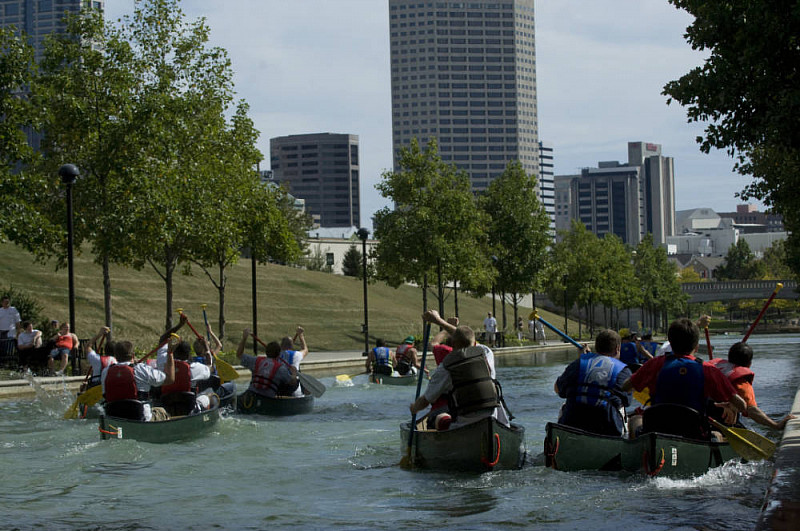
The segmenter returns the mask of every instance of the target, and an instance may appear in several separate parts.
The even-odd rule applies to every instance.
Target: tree
[[[695,283],[700,282],[703,280],[698,272],[694,268],[690,267],[687,267],[680,269],[678,279],[679,283]]]
[[[766,271],[767,278],[777,280],[794,278],[793,272],[788,264],[788,259],[785,240],[777,240],[768,248],[763,252],[762,262]]]
[[[641,300],[644,309],[650,316],[650,326],[655,329],[664,324],[665,316],[671,312],[681,311],[688,297],[682,293],[678,280],[677,266],[668,260],[666,250],[662,247],[654,247],[652,235],[648,233],[637,246],[634,258],[634,270],[642,293]]]
[[[550,242],[549,227],[549,218],[538,198],[536,176],[527,175],[519,162],[515,161],[509,163],[503,173],[490,184],[485,194],[480,198],[479,204],[489,217],[488,231],[490,253],[498,258],[495,265],[498,272],[496,286],[501,292],[513,294],[514,310],[514,323],[517,319],[517,294],[532,292],[538,284],[545,267],[548,246]]]
[[[362,255],[355,244],[352,244],[348,249],[343,258],[342,265],[342,270],[344,275],[353,277],[362,278]]]
[[[763,278],[765,274],[765,268],[764,264],[757,260],[746,241],[740,237],[736,244],[732,244],[728,250],[724,263],[716,269],[717,278],[721,280],[754,280]]]
[[[704,64],[665,86],[663,93],[687,108],[689,122],[706,122],[705,135],[698,137],[700,149],[707,153],[712,149],[725,149],[735,160],[734,169],[744,175],[751,175],[754,181],[740,194],[743,199],[757,198],[783,216],[785,225],[790,234],[786,244],[791,266],[795,272],[800,271],[800,195],[794,192],[800,184],[800,133],[796,126],[800,118],[800,85],[797,80],[800,63],[800,48],[797,40],[800,33],[800,10],[793,0],[734,0],[723,2],[709,2],[702,0],[669,0],[677,7],[685,10],[696,18],[687,29],[686,38],[693,48],[707,51],[709,55]]]

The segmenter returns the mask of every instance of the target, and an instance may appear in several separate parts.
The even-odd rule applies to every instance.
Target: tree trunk
[[[427,311],[428,307],[427,294],[428,286],[428,282],[427,273],[425,273],[423,277],[423,313]]]
[[[112,331],[106,340],[111,341],[113,338],[112,306],[111,291],[110,266],[108,255],[106,252],[103,256],[102,267],[103,280],[104,300],[105,321],[105,325]]]
[[[172,317],[173,305],[173,267],[167,260],[165,271],[166,312],[165,329],[166,330],[170,329],[173,325]]]
[[[453,281],[454,303],[454,315],[457,319],[459,315],[458,300],[458,289],[457,280]]]
[[[437,259],[437,285],[438,307],[439,314],[444,317],[444,294],[443,289],[442,270],[441,259]]]

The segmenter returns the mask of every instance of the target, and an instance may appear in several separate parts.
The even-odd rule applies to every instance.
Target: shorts
[[[66,355],[68,360],[69,359],[70,349],[62,347],[60,348],[56,348],[50,351],[50,357],[54,359],[59,359],[62,355]]]

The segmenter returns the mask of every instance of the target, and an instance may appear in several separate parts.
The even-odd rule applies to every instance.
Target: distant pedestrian
[[[485,340],[491,348],[495,348],[495,337],[497,330],[497,322],[490,311],[486,317],[483,322],[485,330]]]
[[[17,326],[21,321],[20,315],[16,308],[10,305],[10,299],[8,296],[4,296],[0,302],[0,339],[15,338],[16,336]]]

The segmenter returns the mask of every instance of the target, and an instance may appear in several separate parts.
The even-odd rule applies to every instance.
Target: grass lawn
[[[265,342],[292,334],[297,325],[304,326],[310,350],[363,350],[363,283],[354,278],[269,264],[257,267],[258,333]],[[132,340],[139,350],[148,350],[154,346],[165,325],[165,283],[149,266],[141,271],[113,266],[111,272],[113,327],[116,338]],[[38,264],[32,255],[12,244],[2,244],[0,248],[0,286],[9,286],[29,292],[44,308],[45,317],[68,321],[68,282],[66,269],[56,271],[53,264]],[[418,287],[406,286],[395,289],[379,282],[368,286],[370,344],[382,336],[392,347],[409,335],[422,336],[422,292]],[[89,252],[75,255],[75,279],[76,327],[79,338],[91,337],[104,323],[102,272]],[[252,325],[251,264],[248,258],[228,269],[225,312],[226,326],[225,351],[233,351],[243,329]],[[219,303],[217,291],[203,272],[194,266],[191,275],[175,275],[173,308],[182,308],[199,331],[203,322],[201,305],[205,303],[213,330],[218,330]],[[491,310],[491,298],[475,298],[458,293],[460,322],[480,331],[487,311]],[[449,317],[454,311],[452,292],[447,291],[444,311]],[[554,323],[562,323],[564,318],[541,310],[542,318]],[[512,327],[513,307],[506,305],[508,328]],[[429,307],[436,308],[438,304],[431,291],[428,298]],[[520,313],[526,321],[530,308],[520,308]],[[187,338],[192,332],[187,329],[181,334]],[[570,330],[577,330],[576,323],[570,323]],[[499,302],[496,313],[502,314]]]

